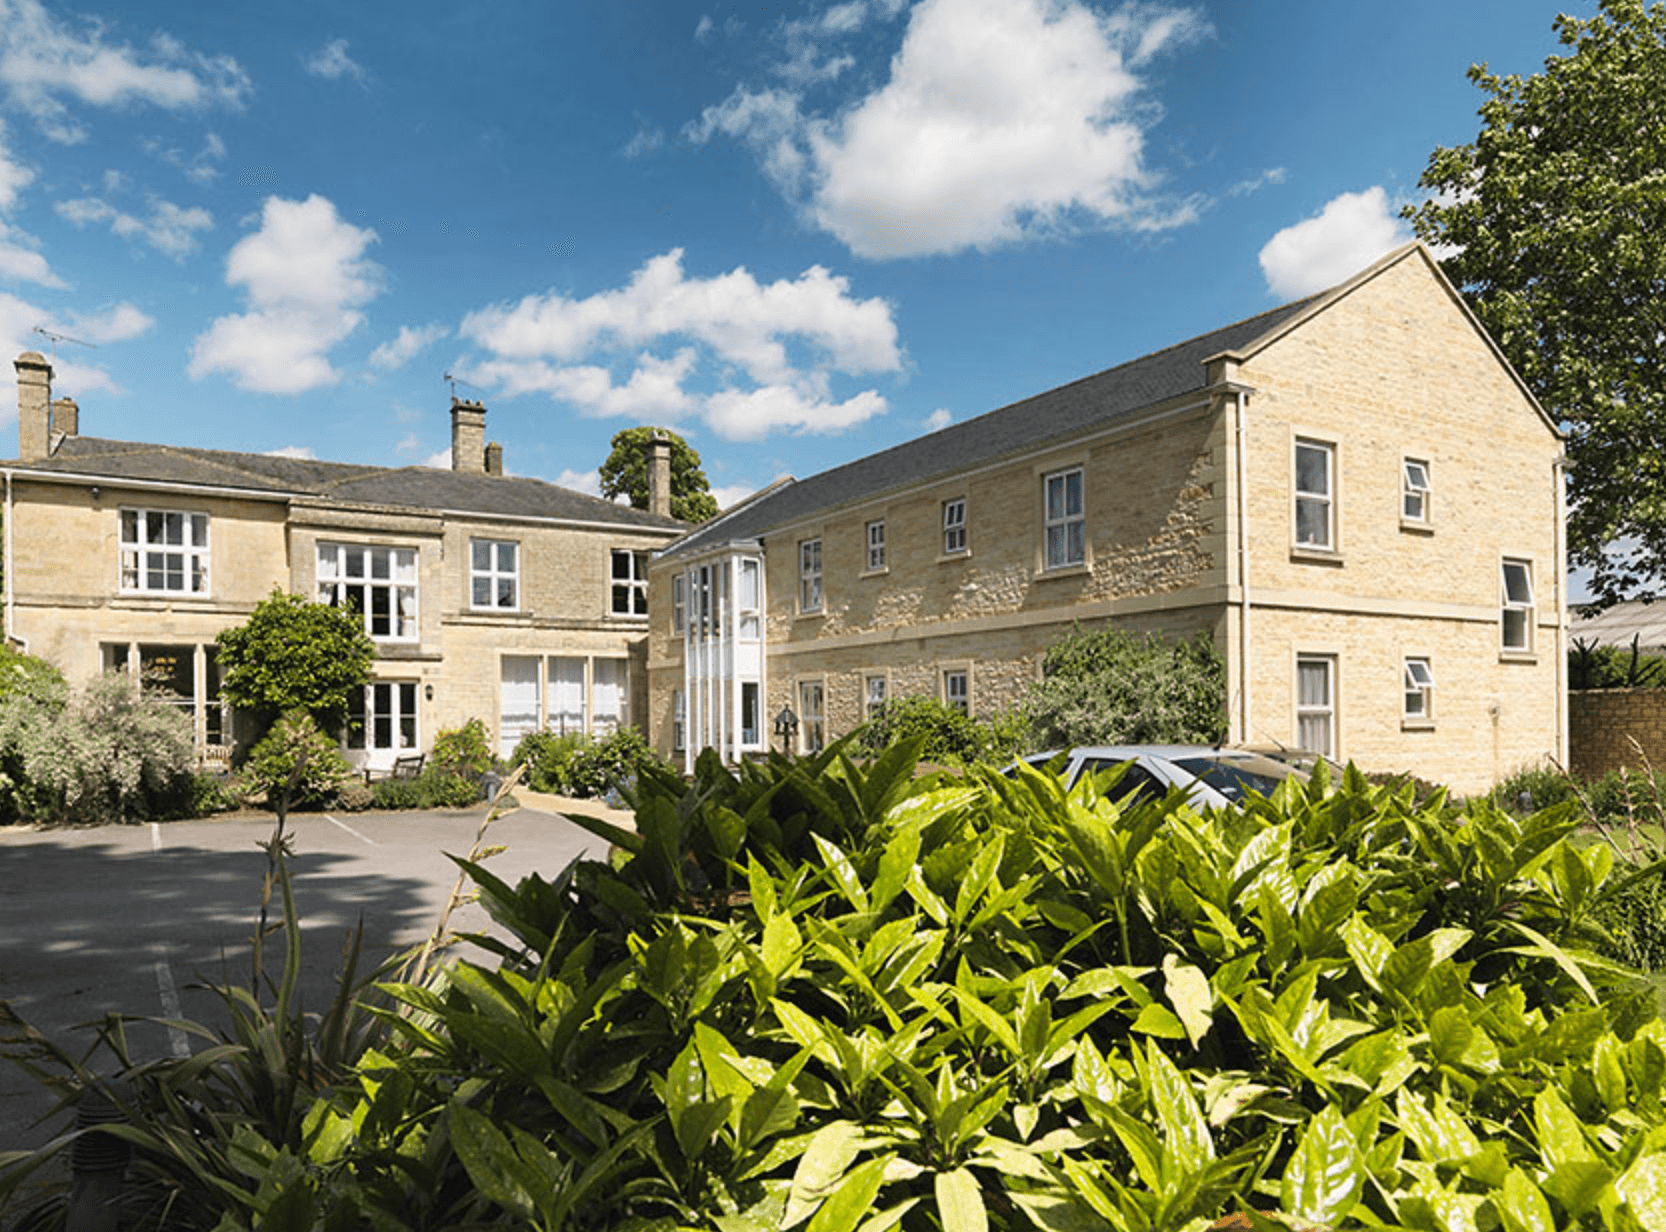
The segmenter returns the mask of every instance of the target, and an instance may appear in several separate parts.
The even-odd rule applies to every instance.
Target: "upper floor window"
[[[1531,563],[1525,560],[1504,558],[1501,569],[1501,644],[1504,651],[1531,652],[1535,607]]]
[[[800,611],[806,613],[821,612],[823,603],[822,580],[821,539],[816,538],[801,541],[799,545],[800,553]]]
[[[686,626],[686,577],[682,572],[672,576],[672,631],[676,634],[684,633]]]
[[[966,502],[965,498],[956,498],[942,503],[943,551],[945,555],[967,552]]]
[[[1427,523],[1430,519],[1431,483],[1428,462],[1408,458],[1403,460],[1402,517],[1406,522]]]
[[[317,576],[319,601],[334,607],[350,607],[362,613],[366,631],[373,639],[391,641],[416,641],[418,637],[417,549],[320,542],[317,546]]]
[[[883,519],[866,523],[866,570],[871,572],[886,569],[886,527]]]
[[[120,549],[121,589],[131,591],[192,594],[209,593],[209,550],[208,515],[204,513],[123,508],[120,512]]]
[[[648,611],[647,596],[647,552],[614,549],[611,553],[611,614],[626,616],[646,616]]]
[[[518,609],[518,544],[512,541],[476,539],[471,541],[471,606],[476,609]]]
[[[1082,468],[1077,467],[1046,476],[1044,509],[1045,523],[1045,567],[1049,569],[1082,564],[1085,560],[1084,480]]]
[[[739,636],[744,639],[755,639],[759,637],[760,629],[761,591],[761,562],[756,558],[744,557],[739,560],[738,591]]]
[[[1334,521],[1335,488],[1334,481],[1334,446],[1328,443],[1298,438],[1295,448],[1295,537],[1297,546],[1327,550],[1335,548]]]

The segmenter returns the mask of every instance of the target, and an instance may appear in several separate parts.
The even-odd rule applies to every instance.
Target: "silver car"
[[[1056,765],[1062,782],[1070,788],[1085,774],[1107,770],[1126,762],[1134,763],[1105,795],[1121,803],[1140,795],[1162,797],[1172,788],[1181,788],[1195,807],[1228,806],[1239,803],[1250,790],[1266,796],[1287,778],[1306,784],[1309,772],[1287,760],[1249,749],[1201,745],[1127,745],[1123,746],[1088,746],[1027,756],[1021,761],[1039,769]]]

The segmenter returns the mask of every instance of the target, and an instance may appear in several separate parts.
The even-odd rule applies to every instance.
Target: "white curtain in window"
[[[626,660],[597,658],[593,662],[593,697],[592,730],[599,733],[610,731],[626,722]]]
[[[550,658],[549,662],[548,727],[559,734],[583,732],[584,728],[585,700],[584,660],[577,658]]]
[[[506,758],[512,755],[516,746],[523,737],[537,730],[539,726],[540,663],[536,657],[508,656],[501,661],[501,689],[499,734],[500,744],[499,755]]]

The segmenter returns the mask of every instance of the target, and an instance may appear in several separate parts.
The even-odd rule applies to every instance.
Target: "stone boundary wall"
[[[1620,688],[1569,692],[1570,771],[1579,778],[1592,779],[1620,769],[1641,770],[1646,763],[1658,771],[1666,771],[1666,688]]]

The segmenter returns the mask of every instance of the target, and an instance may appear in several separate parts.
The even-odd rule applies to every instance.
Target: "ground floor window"
[[[1299,655],[1297,659],[1297,732],[1299,748],[1331,758],[1336,750],[1335,657],[1324,655]]]
[[[140,644],[118,642],[99,645],[102,670],[136,674],[143,687],[181,711],[192,724],[195,740],[200,748],[219,749],[229,746],[232,740],[230,708],[220,695],[221,684],[217,656],[218,647],[213,644]]]
[[[500,685],[499,757],[509,758],[524,737],[540,729],[540,719],[542,664],[537,656],[506,656],[501,660]]]
[[[821,681],[805,681],[799,685],[801,752],[815,753],[824,749],[826,740],[824,698],[824,687]]]
[[[350,699],[345,743],[349,750],[364,750],[372,754],[414,752],[420,748],[417,712],[417,681],[378,681],[368,685]]]
[[[629,693],[631,684],[628,660],[622,657],[508,655],[501,657],[498,734],[500,755],[508,758],[525,735],[544,729],[560,735],[579,734],[604,735],[630,723]]]
[[[598,735],[613,731],[628,722],[628,660],[597,658],[592,661],[592,693],[591,732]]]
[[[752,681],[741,683],[741,742],[744,747],[753,747],[761,744],[761,736],[759,724],[759,683]]]
[[[969,681],[968,672],[963,669],[953,669],[942,672],[943,700],[946,706],[964,715],[969,713]]]
[[[887,678],[882,675],[872,675],[865,678],[865,716],[869,721],[876,717],[885,704],[887,692]]]

